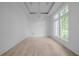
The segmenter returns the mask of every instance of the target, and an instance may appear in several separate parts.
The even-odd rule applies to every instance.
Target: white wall
[[[50,33],[51,37],[57,38],[55,39],[66,47],[74,52],[79,55],[79,26],[78,28],[79,22],[79,3],[74,3],[76,2],[72,3],[68,3],[69,9],[69,40],[70,41],[66,42],[53,36],[53,31],[52,29]],[[52,15],[53,16],[56,11],[51,11],[53,14],[51,14],[51,19],[50,17],[51,20],[49,21],[52,21],[51,26],[50,24],[50,28],[54,29],[53,28],[53,21]],[[58,9],[57,10],[61,9],[59,8],[63,6],[63,3],[61,3],[59,7],[57,6],[54,7]],[[58,3],[57,2],[57,4],[58,4]],[[56,10],[56,9],[55,8],[55,10]]]
[[[73,3],[67,3],[69,4],[70,16],[69,24],[70,26],[69,27],[70,35],[69,38],[70,36],[69,41],[70,39],[69,44],[70,48],[79,55],[79,29],[78,24],[79,26],[79,3],[75,2]]]
[[[11,3],[7,3],[3,2],[5,3],[0,3],[0,54],[4,53],[5,52],[9,49],[11,48],[21,41],[25,38],[29,37],[30,36],[47,36],[48,35],[48,31],[49,27],[48,29],[48,22],[49,24],[48,19],[48,15],[42,15],[40,16],[36,14],[37,15],[32,15],[28,14],[28,12],[23,3],[19,2],[21,3],[15,3],[9,2]]]
[[[48,34],[48,25],[47,27],[48,23],[47,20],[48,22],[48,16],[47,15],[43,15],[41,14],[40,16],[36,14],[32,14],[31,16],[30,14],[29,27],[30,36],[47,36]]]
[[[2,3],[0,1],[0,54],[6,51],[11,48],[19,42],[28,36],[29,32],[28,34],[28,22],[27,13],[24,9],[20,8],[22,7],[22,3],[4,3],[6,2]]]

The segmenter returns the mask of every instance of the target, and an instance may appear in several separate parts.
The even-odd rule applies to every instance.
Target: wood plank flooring
[[[47,37],[31,37],[29,38],[28,38],[24,40],[11,49],[6,52],[7,53],[2,54],[2,56],[75,56],[75,54],[70,51],[62,46],[58,43],[52,39]]]

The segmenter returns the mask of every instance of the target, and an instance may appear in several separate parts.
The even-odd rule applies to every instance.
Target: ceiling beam
[[[24,2],[25,7],[27,8],[28,12],[30,12],[30,10],[27,4],[29,2]]]
[[[31,12],[31,11],[28,6],[27,3],[29,2],[26,3],[25,1],[24,4],[27,9],[30,15],[31,14],[39,14],[37,12]],[[48,14],[54,5],[55,3],[56,2],[52,2],[52,3],[48,11],[49,12],[41,12],[40,14]]]
[[[37,14],[39,13],[33,12],[29,12],[29,14]],[[43,13],[45,12],[41,12],[40,14],[49,14],[47,12]]]
[[[47,13],[49,13],[53,6],[54,6],[55,2],[52,2],[52,4],[49,9]]]

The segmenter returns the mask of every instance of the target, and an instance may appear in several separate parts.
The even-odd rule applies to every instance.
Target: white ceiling
[[[48,14],[52,8],[54,4],[54,2],[24,2],[25,5],[28,10],[29,13],[32,14]]]

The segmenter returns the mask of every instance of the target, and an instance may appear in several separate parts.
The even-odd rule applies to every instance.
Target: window
[[[59,37],[59,14],[56,14],[54,17],[54,35],[58,37]]]
[[[68,22],[69,18],[68,14],[69,12],[67,4],[66,6],[59,11],[54,17],[54,31],[55,33],[54,34],[55,36],[60,38],[65,41],[68,41],[69,32],[68,31]]]

